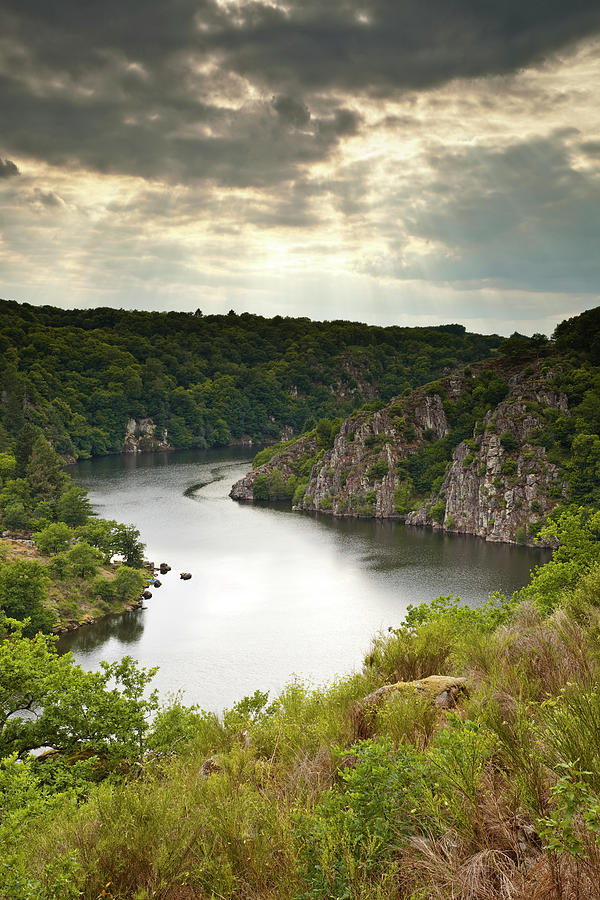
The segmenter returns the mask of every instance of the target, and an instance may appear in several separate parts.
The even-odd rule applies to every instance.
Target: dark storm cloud
[[[323,111],[323,97],[337,93],[397,96],[399,91],[437,85],[456,77],[511,72],[600,29],[600,6],[596,0],[548,0],[543,4],[513,0],[493,3],[481,0],[327,0],[291,0],[282,9],[259,1],[221,6],[212,0],[170,0],[152,5],[143,0],[105,0],[48,2],[44,0],[4,0],[1,26],[4,73],[0,86],[0,110],[7,151],[31,156],[56,164],[170,180],[207,179],[228,185],[262,185],[295,179],[302,167],[328,157],[340,139],[360,131],[361,121],[346,101]],[[246,103],[242,78],[248,78],[261,102]]]
[[[19,170],[15,163],[8,159],[2,160],[4,159],[0,158],[0,179],[8,178],[19,174]]]
[[[88,3],[69,0],[54,5],[45,0],[5,0],[4,5],[12,31],[35,48],[41,59],[48,64],[83,70],[109,50],[151,65],[181,53],[223,51],[227,56],[226,66],[273,84],[289,81],[319,88],[332,85],[365,89],[377,85],[399,88],[437,84],[450,78],[512,71],[600,28],[600,8],[596,0],[547,0],[543,3],[520,0],[402,0],[326,0],[288,0],[282,9],[267,3],[252,2],[220,6],[210,0],[177,0],[149,5],[145,0],[94,0]]]

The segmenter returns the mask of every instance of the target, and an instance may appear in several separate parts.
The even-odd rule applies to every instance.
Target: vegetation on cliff
[[[294,681],[273,701],[258,690],[218,717],[178,703],[157,710],[156,697],[144,691],[151,676],[129,661],[85,675],[68,656],[56,657],[48,637],[22,638],[9,622],[12,637],[0,645],[0,749],[0,896],[5,900],[74,900],[166,898],[290,898],[490,900],[500,897],[597,898],[600,881],[600,771],[597,749],[600,738],[600,525],[597,514],[584,509],[562,515],[551,526],[562,548],[516,598],[497,597],[475,610],[449,597],[410,610],[402,625],[376,637],[361,672],[316,690]],[[26,752],[42,742],[61,752],[37,759]],[[23,708],[39,710],[38,718],[24,717]]]
[[[598,504],[600,497],[600,372],[594,335],[600,333],[600,317],[596,309],[558,327],[552,342],[515,336],[502,343],[498,358],[470,365],[388,402],[371,402],[331,430],[335,440],[324,442],[316,431],[256,456],[254,472],[233,488],[232,497],[243,500],[290,498],[298,508],[343,515],[402,517],[410,524],[430,525],[450,531],[471,533],[493,540],[533,543],[552,509],[572,503]]]
[[[458,325],[423,328],[377,327],[344,321],[324,322],[279,317],[268,319],[246,313],[222,315],[134,312],[113,309],[67,310],[0,301],[0,450],[28,424],[39,428],[62,456],[83,457],[121,451],[129,424],[140,432],[139,445],[143,450],[163,442],[163,428],[172,447],[219,446],[248,436],[256,441],[279,440],[283,432],[299,433],[322,417],[345,416],[368,399],[387,398],[450,371],[457,365],[488,356],[501,338],[467,333]]]

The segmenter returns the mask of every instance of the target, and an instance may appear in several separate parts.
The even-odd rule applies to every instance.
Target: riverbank
[[[62,578],[52,571],[52,558],[41,553],[30,538],[14,538],[0,537],[0,561],[11,563],[18,561],[34,562],[42,567],[46,590],[42,602],[44,607],[54,616],[55,622],[51,631],[58,635],[73,631],[96,623],[106,616],[142,608],[144,600],[139,589],[132,591],[122,598],[110,597],[106,591],[103,599],[97,592],[96,586],[99,582],[65,573]],[[95,575],[109,585],[113,583],[120,567],[117,563],[99,566]]]

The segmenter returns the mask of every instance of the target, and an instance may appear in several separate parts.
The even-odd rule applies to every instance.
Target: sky
[[[600,3],[594,0],[163,0],[3,0],[0,9],[0,297],[70,307],[114,306],[127,308],[249,312],[406,325],[458,322],[483,333],[551,333],[557,321],[600,303]]]

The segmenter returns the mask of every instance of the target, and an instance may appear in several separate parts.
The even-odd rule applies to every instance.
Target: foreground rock
[[[466,679],[462,677],[434,675],[428,677],[409,682],[399,682],[383,686],[367,696],[353,707],[351,716],[357,737],[365,738],[371,736],[373,719],[378,707],[396,693],[414,693],[429,700],[433,704],[441,709],[452,709],[456,707],[462,698],[468,696],[468,689]]]

